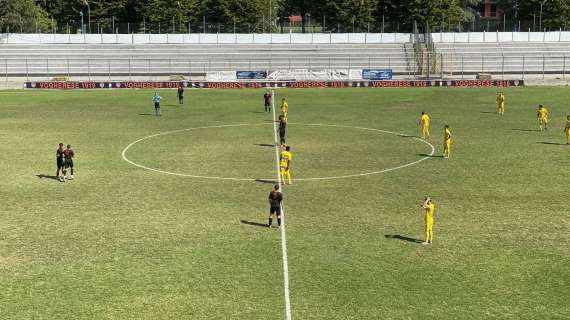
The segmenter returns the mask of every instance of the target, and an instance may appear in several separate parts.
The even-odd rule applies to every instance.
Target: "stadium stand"
[[[94,45],[74,44],[41,44],[35,45],[7,44],[0,46],[0,75],[7,71],[9,75],[28,76],[72,76],[139,75],[166,75],[181,74],[186,75],[219,71],[248,70],[307,69],[311,70],[332,69],[342,69],[385,68],[393,69],[395,74],[407,74],[411,72],[405,53],[405,45],[397,43],[384,43],[380,44],[198,44],[145,44],[135,45],[113,44]]]

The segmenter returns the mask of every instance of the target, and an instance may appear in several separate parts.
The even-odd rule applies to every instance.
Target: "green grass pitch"
[[[421,88],[409,89],[277,90],[276,101],[287,95],[290,105],[288,140],[294,151],[293,178],[332,177],[384,170],[418,161],[431,152],[431,147],[414,138],[350,127],[363,127],[417,136],[420,112],[426,110],[432,117],[432,140],[437,156],[399,170],[348,179],[297,181],[284,188],[287,222],[286,226],[293,319],[568,319],[570,290],[570,146],[566,146],[562,129],[569,108],[567,88],[528,88],[506,89],[506,115],[496,115],[496,89]],[[1,216],[0,221],[0,318],[6,319],[284,319],[283,273],[279,231],[258,226],[267,222],[267,195],[276,176],[272,115],[263,112],[263,90],[187,90],[186,106],[178,107],[174,91],[159,91],[164,98],[162,118],[152,117],[152,91],[0,91]],[[63,183],[55,181],[55,150],[58,142],[73,144],[76,154],[76,180]],[[423,240],[423,213],[419,206],[428,193],[436,203],[433,246],[422,246],[412,240]],[[196,129],[157,136],[134,144],[125,155],[138,164],[179,175],[149,171],[126,163],[120,154],[129,143],[150,135],[182,129],[241,124],[241,126]],[[550,131],[538,132],[534,110],[540,102],[551,109]],[[450,124],[455,140],[451,160],[441,159],[443,125]],[[260,181],[238,181],[194,178],[180,175],[195,175]],[[344,127],[310,126],[305,124],[339,125]]]

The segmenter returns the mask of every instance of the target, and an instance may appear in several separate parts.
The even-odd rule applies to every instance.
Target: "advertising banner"
[[[393,73],[392,69],[363,69],[362,72],[362,79],[367,80],[392,80]]]
[[[348,81],[344,80],[338,81],[322,80],[324,81],[245,81],[241,82],[231,81],[210,82],[206,81],[184,81],[150,82],[127,81],[121,82],[28,82],[24,83],[24,89],[57,89],[61,90],[82,89],[169,89],[175,89],[181,84],[185,87],[189,88],[218,89],[269,88],[346,88],[357,87],[380,88],[423,87],[517,87],[525,85],[523,80],[390,80],[368,81]]]
[[[268,73],[267,75],[267,71],[236,71],[236,78],[239,80],[256,80],[267,79]]]

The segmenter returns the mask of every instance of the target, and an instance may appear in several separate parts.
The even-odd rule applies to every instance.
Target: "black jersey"
[[[281,192],[277,191],[271,191],[269,194],[269,199],[270,205],[272,208],[276,208],[281,206],[281,203],[283,199],[283,196]]]

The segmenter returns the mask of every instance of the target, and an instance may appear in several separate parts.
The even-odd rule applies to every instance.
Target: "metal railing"
[[[456,79],[471,78],[481,73],[489,73],[496,79],[523,79],[530,74],[541,79],[554,75],[566,78],[570,62],[570,54],[553,56],[545,55],[501,55],[434,53],[429,55],[430,61],[438,61],[431,69],[418,67],[417,61],[421,61],[422,57],[402,55],[345,57],[322,57],[251,59],[212,58],[214,59],[115,58],[0,58],[0,77],[7,81],[36,81],[57,80],[62,77],[68,80],[80,79],[85,80],[130,80],[134,78],[149,78],[163,76],[181,76],[188,80],[205,80],[208,74],[214,72],[231,72],[239,70],[265,71],[286,70],[335,70],[392,69],[396,77],[408,79],[426,78],[441,79]],[[428,60],[426,55],[423,60]]]

